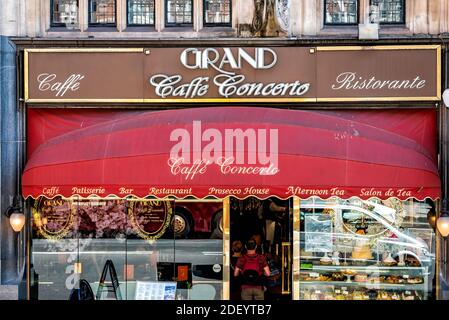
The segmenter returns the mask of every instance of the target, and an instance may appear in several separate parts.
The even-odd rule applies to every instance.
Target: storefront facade
[[[442,117],[442,46],[417,44],[372,46],[314,43],[279,45],[264,41],[242,46],[220,46],[206,41],[186,43],[167,43],[164,47],[147,45],[115,48],[73,48],[20,46],[24,128],[26,132],[21,191],[27,205],[26,246],[26,288],[23,299],[70,299],[84,279],[98,299],[238,299],[240,287],[233,273],[239,245],[252,236],[260,236],[260,249],[269,259],[272,273],[266,283],[266,300],[399,300],[436,299],[438,294],[439,241],[427,218],[439,210],[443,193],[440,156],[447,146],[441,147]]]

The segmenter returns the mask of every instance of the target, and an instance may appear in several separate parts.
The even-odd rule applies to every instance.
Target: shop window
[[[231,0],[204,0],[204,26],[231,26]]]
[[[358,23],[359,9],[358,0],[325,0],[324,3],[325,12],[324,13],[324,25],[353,25]]]
[[[223,299],[223,270],[226,270],[223,259],[223,205],[221,201],[168,201],[152,199],[71,199],[57,198],[49,199],[41,197],[34,201],[32,211],[31,275],[33,279],[30,290],[32,299],[47,300],[69,300],[88,299],[93,296],[96,300],[132,300]]]
[[[376,20],[381,24],[405,24],[405,0],[370,0],[370,16],[374,16]]]
[[[78,13],[79,9],[78,0],[51,0],[51,26],[54,27],[68,26],[72,26],[78,23]]]
[[[154,0],[127,0],[127,26],[150,26],[154,25],[155,15],[155,5]]]
[[[116,26],[116,0],[89,0],[89,26]]]
[[[165,16],[166,26],[193,26],[193,0],[166,0],[165,5]]]

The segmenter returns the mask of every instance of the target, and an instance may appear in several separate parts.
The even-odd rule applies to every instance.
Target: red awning
[[[391,118],[384,111],[384,120],[372,114],[365,116],[362,111],[346,112],[306,111],[249,107],[223,107],[219,108],[199,108],[163,111],[125,112],[119,118],[116,113],[111,119],[89,127],[70,131],[47,140],[33,151],[23,173],[22,187],[24,197],[53,196],[116,196],[121,198],[132,195],[139,197],[154,196],[161,198],[168,196],[183,198],[190,196],[201,198],[211,196],[222,198],[231,195],[241,198],[253,195],[263,199],[272,196],[286,198],[295,195],[305,199],[311,196],[348,198],[354,196],[366,199],[372,197],[384,199],[391,197],[402,199],[413,198],[422,199],[429,197],[436,200],[440,195],[440,183],[434,152],[435,130],[426,128],[431,122],[435,126],[435,112],[404,111],[404,117],[398,116],[398,110]]]

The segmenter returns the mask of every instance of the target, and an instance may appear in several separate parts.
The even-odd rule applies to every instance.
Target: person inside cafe
[[[264,255],[259,254],[256,252],[257,244],[253,238],[247,241],[245,247],[247,252],[237,260],[237,263],[234,272],[234,277],[242,276],[241,295],[242,300],[264,300],[264,276],[270,276],[270,269]]]

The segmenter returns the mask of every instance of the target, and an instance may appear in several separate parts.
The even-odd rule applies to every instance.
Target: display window
[[[299,259],[299,299],[312,300],[422,300],[431,298],[434,294],[435,260],[435,234],[427,220],[428,213],[435,209],[433,201],[420,201],[414,200],[400,201],[392,198],[387,200],[362,200],[355,198],[344,200],[337,198],[323,200],[314,197],[300,202],[299,252],[295,252],[295,259]]]
[[[58,197],[51,199],[39,198],[34,201],[32,212],[33,220],[31,266],[32,279],[31,292],[34,298],[44,300],[60,299],[133,300],[161,300],[222,299],[223,289],[223,233],[222,218],[223,210],[222,201],[168,201],[149,199],[68,199]]]

